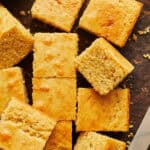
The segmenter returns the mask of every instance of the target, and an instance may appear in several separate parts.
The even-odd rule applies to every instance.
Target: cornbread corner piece
[[[47,79],[41,78],[33,78],[33,92],[32,96],[33,100],[33,107],[45,113],[55,119],[59,121],[62,120],[75,120],[76,100],[76,79],[66,78],[51,78]]]
[[[50,136],[48,141],[47,142],[46,147],[45,145],[45,150],[72,150],[72,122],[70,121],[59,121],[56,125],[53,131],[52,132],[51,136]]]
[[[26,91],[24,78],[22,73],[22,69],[19,67],[11,67],[13,68],[1,69],[0,72],[0,115],[5,108],[12,97],[14,97],[24,102],[28,102],[27,94]]]
[[[97,92],[102,95],[105,95],[115,88],[129,73],[131,73],[134,68],[134,66],[123,57],[115,48],[104,39],[102,38],[98,38],[100,39],[95,40],[90,47],[85,50],[82,54],[77,57],[76,61],[78,70],[82,73],[85,78],[89,81]]]
[[[129,89],[117,89],[112,91],[108,94],[104,96],[100,95],[91,88],[79,88],[78,91],[78,109],[76,123],[76,130],[79,131],[123,131],[128,131],[129,127],[129,109],[130,93]]]
[[[85,150],[89,149],[102,150],[126,150],[126,143],[122,141],[102,135],[103,134],[99,134],[95,132],[83,132],[85,133],[81,133],[78,138],[74,150]]]
[[[91,0],[83,15],[80,20],[79,26],[84,29],[98,36],[101,36],[105,38],[120,47],[124,46],[132,30],[140,14],[143,4],[137,1],[133,0]]]
[[[26,150],[36,150],[34,149],[39,150],[43,150],[43,146],[44,144],[43,140],[42,140],[39,138],[32,136],[31,136],[28,134],[27,134],[23,131],[19,129],[17,129],[17,127],[12,124],[8,122],[1,122],[0,125],[0,149],[9,150],[14,150],[14,146],[15,148],[15,150],[21,150],[19,149]]]
[[[3,123],[5,127],[6,125],[6,131],[4,127],[3,129],[5,130],[0,130],[0,145],[7,147],[7,149],[11,150],[15,147],[15,150],[19,150],[23,148],[23,150],[30,149],[36,149],[43,150],[44,147],[51,133],[55,126],[56,122],[52,119],[47,116],[46,116],[37,110],[33,108],[29,105],[25,103],[23,103],[16,99],[12,99],[2,114],[1,119],[0,125],[1,127]],[[9,148],[10,145],[10,149]]]
[[[84,1],[84,0],[48,0],[36,0],[31,10],[32,14],[32,17],[38,19],[43,22],[48,24],[65,31],[68,32],[71,30],[75,21],[78,16],[79,11]]]
[[[76,75],[75,63],[74,61],[78,51],[78,35],[74,33],[36,33],[34,37],[35,41],[34,46],[34,52],[33,71],[33,76],[36,77],[75,77]]]
[[[8,10],[0,4],[0,57],[1,55],[0,62],[0,69],[10,67],[16,64],[22,60],[31,50],[33,45],[33,40],[32,36],[29,32],[29,31],[25,29],[25,28],[16,18],[12,16]]]

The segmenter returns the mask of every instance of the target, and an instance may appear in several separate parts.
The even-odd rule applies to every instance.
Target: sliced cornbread
[[[88,6],[84,12],[83,15],[80,20],[79,26],[84,29],[98,36],[101,36],[105,38],[115,44],[121,47],[123,47],[125,44],[136,22],[138,17],[140,14],[143,4],[137,1],[133,0],[91,0]]]
[[[105,95],[111,91],[114,88],[130,73],[131,73],[134,68],[132,64],[127,61],[115,48],[104,39],[102,38],[98,38],[100,39],[95,40],[89,48],[88,48],[82,53],[78,56],[76,61],[78,70],[82,73],[85,78],[91,83],[95,90],[101,94],[101,95]]]
[[[78,108],[76,124],[76,130],[79,131],[128,131],[129,127],[129,108],[130,94],[129,89],[117,89],[112,91],[108,94],[104,96],[100,95],[91,88],[79,88],[78,91]]]
[[[72,28],[75,21],[78,15],[80,9],[84,0],[48,0],[36,0],[34,4],[33,5],[31,12],[32,12],[32,17],[38,19],[43,22],[58,28],[65,31],[69,32]]]
[[[52,131],[55,126],[56,122],[52,119],[46,116],[40,112],[33,108],[27,104],[23,103],[16,99],[12,99],[8,104],[8,105],[2,114],[0,125],[1,128],[2,126],[2,130],[0,130],[0,144],[5,147],[9,150],[14,150],[14,146],[16,150],[25,149],[35,150],[36,148],[39,150],[43,150],[44,147]]]
[[[102,135],[95,132],[83,132],[85,133],[81,133],[80,136],[79,136],[76,144],[74,150],[126,150],[126,146],[125,142],[112,138],[111,138],[107,136]]]
[[[57,120],[75,120],[76,99],[76,79],[66,78],[33,78],[33,91],[32,95],[33,101],[33,107],[34,107],[54,118]]]
[[[13,96],[14,97],[15,97],[22,101],[26,102],[28,101],[27,98],[25,86],[21,68],[17,67],[11,67],[13,68],[1,69],[0,72],[0,115],[4,109],[7,105],[7,104]]]
[[[6,68],[12,66],[16,64],[24,58],[31,50],[33,45],[33,41],[32,36],[19,21],[10,14],[6,8],[4,8],[0,3],[0,57],[1,55],[0,62],[0,69],[2,68]]]
[[[78,38],[77,34],[73,33],[36,33],[34,37],[35,39],[34,48],[34,52],[33,71],[33,76],[36,77],[76,77],[75,66],[74,60],[77,54],[78,48]]]
[[[70,121],[59,121],[56,125],[53,131],[52,132],[51,136],[50,136],[48,141],[47,142],[46,147],[45,145],[45,150],[72,150],[72,122]]]
[[[34,136],[29,136],[31,135],[27,134],[23,131],[19,129],[17,129],[17,127],[12,124],[8,122],[7,123],[5,122],[1,122],[0,125],[0,149],[5,150],[15,150],[13,149],[18,150],[43,150],[43,146],[45,143],[41,139]]]

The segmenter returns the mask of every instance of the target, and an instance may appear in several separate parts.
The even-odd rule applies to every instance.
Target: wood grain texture
[[[129,132],[133,132],[135,134],[150,103],[150,60],[144,58],[142,54],[150,53],[150,33],[141,36],[136,33],[138,30],[142,30],[146,27],[150,25],[150,0],[140,0],[144,3],[144,7],[136,25],[125,47],[119,50],[130,62],[135,65],[135,69],[133,73],[124,80],[120,85],[122,87],[127,87],[131,88],[131,110],[130,112],[131,116],[130,121],[133,125],[133,129],[132,127]],[[24,10],[27,12],[32,7],[33,0],[0,0],[25,26],[30,29],[32,33],[39,32],[61,32],[61,31],[40,22],[36,20],[32,20],[30,13],[25,16],[20,15],[19,11]],[[80,38],[79,45],[80,49],[79,53],[85,49],[86,47],[90,45],[93,40],[97,37],[84,31],[78,28],[79,17],[72,30],[72,32],[77,32]],[[29,96],[31,99],[31,92],[32,92],[31,88],[32,66],[32,52],[18,65],[24,68],[24,74],[26,81],[27,89],[28,87]],[[127,141],[127,140],[131,142],[132,138],[128,138],[128,133],[104,133],[121,140]],[[83,78],[81,74],[78,73],[78,87],[90,87],[90,84]],[[131,37],[132,37],[133,33],[137,34],[137,38],[134,42]],[[80,12],[80,16],[82,14],[88,1],[86,0],[85,4]],[[74,143],[78,134],[73,134]]]

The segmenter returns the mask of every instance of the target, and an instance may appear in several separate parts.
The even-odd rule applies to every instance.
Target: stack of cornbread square
[[[134,67],[109,41],[120,47],[124,46],[136,22],[142,7],[142,3],[132,0],[90,0],[81,17],[79,23],[79,27],[88,31],[99,37],[77,57],[79,37],[77,33],[35,33],[33,39],[31,34],[9,13],[7,9],[0,5],[0,54],[2,57],[0,60],[0,75],[0,132],[0,149],[9,150],[73,150],[126,150],[126,143],[95,132],[127,132],[129,129],[129,117],[130,89],[126,88],[122,89],[117,86],[133,71]],[[85,0],[35,0],[31,9],[32,17],[66,32],[70,32],[73,26],[83,4]],[[32,106],[27,104],[28,100],[21,68],[17,67],[11,67],[23,59],[32,49],[33,44],[33,67],[32,90]],[[91,84],[92,88],[77,87],[77,70],[84,76],[87,81]],[[80,132],[75,145],[72,144],[73,128],[73,123],[75,126],[75,132]]]

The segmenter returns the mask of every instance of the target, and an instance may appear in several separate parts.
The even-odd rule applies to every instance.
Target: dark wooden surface
[[[131,90],[130,118],[130,122],[133,126],[128,133],[103,133],[111,136],[121,140],[127,141],[131,141],[133,138],[128,138],[128,134],[131,132],[135,133],[139,126],[146,111],[150,104],[150,60],[144,58],[142,54],[150,53],[150,33],[141,36],[137,34],[137,30],[143,30],[145,27],[150,26],[150,0],[140,0],[145,4],[140,17],[125,47],[121,49],[119,49],[122,54],[131,62],[135,65],[135,69],[133,73],[126,78],[120,85],[122,87],[129,87]],[[27,12],[31,7],[33,3],[33,0],[0,0],[4,6],[8,8],[12,14],[18,18],[27,28],[31,30],[32,33],[39,32],[61,32],[61,31],[40,22],[36,20],[32,20],[30,13],[25,16],[20,15],[19,11],[25,10]],[[32,86],[31,82],[32,74],[32,63],[33,57],[31,52],[19,65],[23,68],[29,97],[32,104]],[[82,30],[78,29],[78,19],[75,24],[71,32],[77,32],[80,38],[79,45],[80,50],[79,53],[84,50],[88,46],[89,46],[96,37]],[[90,85],[82,76],[82,75],[78,73],[78,87],[89,87]],[[134,42],[131,37],[133,33],[136,33],[138,38]],[[80,16],[81,15],[87,3],[87,0],[80,12]],[[73,135],[74,143],[77,136],[74,131]]]

